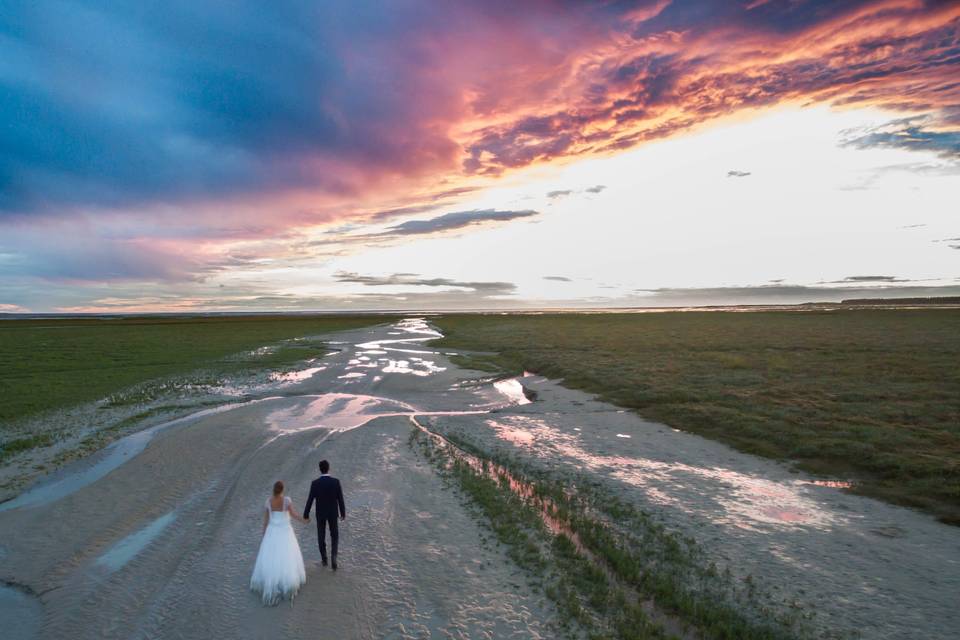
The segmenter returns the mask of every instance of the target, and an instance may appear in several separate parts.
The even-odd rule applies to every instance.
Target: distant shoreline
[[[20,313],[0,312],[0,320],[90,319],[177,318],[256,317],[305,317],[394,316],[398,314],[435,315],[462,314],[530,314],[563,313],[577,314],[620,313],[695,312],[700,311],[735,312],[791,311],[844,310],[860,308],[907,309],[951,309],[960,308],[960,296],[937,297],[869,298],[846,299],[839,302],[810,302],[783,304],[750,304],[604,307],[537,307],[446,309],[402,309],[329,310],[217,311],[195,312],[166,312],[56,313]]]
[[[960,296],[950,296],[946,297],[920,297],[898,298],[864,298],[844,300],[840,304],[849,305],[936,305],[960,306]]]

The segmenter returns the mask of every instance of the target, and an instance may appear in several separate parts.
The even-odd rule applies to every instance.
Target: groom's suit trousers
[[[338,552],[338,540],[339,536],[338,527],[338,523],[336,515],[330,517],[322,516],[318,513],[317,521],[318,540],[320,555],[323,560],[327,560],[326,539],[325,529],[329,524],[331,543],[332,558],[336,560]]]

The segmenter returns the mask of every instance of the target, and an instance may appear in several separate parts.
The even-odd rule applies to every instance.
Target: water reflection
[[[402,332],[419,334],[438,338],[443,337],[441,333],[433,329],[429,326],[424,318],[409,318],[401,321],[396,324],[396,328]]]
[[[493,383],[494,388],[509,399],[513,404],[520,405],[530,404],[530,399],[526,396],[524,388],[517,378],[508,378],[510,379],[499,380]]]
[[[839,480],[829,480],[816,479],[812,480],[796,480],[796,484],[805,484],[815,486],[840,489],[848,489],[852,488],[853,484],[851,481]]]
[[[387,364],[381,370],[385,373],[391,373],[408,374],[423,377],[447,370],[446,368],[437,366],[434,362],[420,358],[412,357],[408,360],[387,360]]]
[[[326,370],[326,366],[317,366],[298,371],[284,372],[272,372],[269,377],[271,382],[276,382],[285,384],[301,382],[310,378],[317,373]]]
[[[559,509],[554,501],[538,492],[533,484],[519,479],[506,468],[491,461],[482,460],[458,447],[441,435],[432,431],[419,422],[414,415],[410,417],[411,423],[434,442],[448,452],[456,460],[467,465],[475,472],[508,487],[515,494],[531,505],[538,509],[540,518],[549,530],[555,535],[564,534],[581,553],[587,556],[595,563],[599,563],[599,559],[585,548],[576,532],[565,522],[557,516]]]
[[[111,547],[97,559],[95,564],[104,568],[110,573],[122,567],[151,543],[176,519],[176,511],[171,511],[158,518],[146,526],[122,539]]]
[[[777,527],[791,526],[826,527],[833,525],[840,516],[826,511],[803,493],[806,485],[819,481],[800,481],[778,482],[716,466],[711,467],[622,455],[603,455],[591,452],[583,447],[580,434],[561,431],[539,418],[519,415],[500,417],[484,421],[502,439],[527,449],[538,457],[564,456],[575,460],[581,468],[593,472],[601,472],[641,489],[654,502],[683,510],[722,524],[758,531],[768,530],[770,525]]]
[[[432,339],[442,337],[441,333],[431,328],[423,318],[409,318],[394,324],[395,331],[389,332],[388,335],[406,335],[415,334],[420,337],[397,338],[382,340],[376,340],[357,344],[356,347],[366,354],[384,354],[389,351],[413,354],[434,355],[435,351],[399,347],[385,345],[403,345],[419,343]]]
[[[362,426],[376,418],[402,416],[458,416],[484,414],[489,411],[472,410],[452,411],[437,411],[421,409],[404,402],[382,397],[361,394],[331,393],[320,396],[313,396],[315,399],[306,404],[278,409],[270,413],[265,419],[270,429],[279,435],[283,435],[316,429],[347,430]]]
[[[319,428],[343,430],[351,429],[362,425],[377,417],[393,415],[408,415],[416,410],[406,403],[368,395],[337,393],[331,393],[318,397],[309,403],[275,410],[268,415],[266,420],[271,430],[284,434]]]
[[[435,352],[429,350],[425,350],[404,348],[386,347],[387,350],[392,352],[408,354],[431,355],[435,354]]]

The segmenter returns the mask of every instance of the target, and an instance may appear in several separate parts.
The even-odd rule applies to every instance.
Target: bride
[[[262,594],[263,604],[276,605],[282,598],[289,597],[291,601],[306,580],[305,568],[299,545],[290,522],[291,516],[302,522],[307,522],[294,508],[289,497],[284,496],[284,482],[278,481],[274,484],[272,497],[267,500],[264,506],[263,531],[259,550],[250,582],[251,589]]]

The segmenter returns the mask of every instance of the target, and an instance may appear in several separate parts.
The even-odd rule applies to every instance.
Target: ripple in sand
[[[0,619],[2,623],[4,638],[11,640],[26,640],[37,637],[43,610],[40,600],[25,589],[0,583]]]

